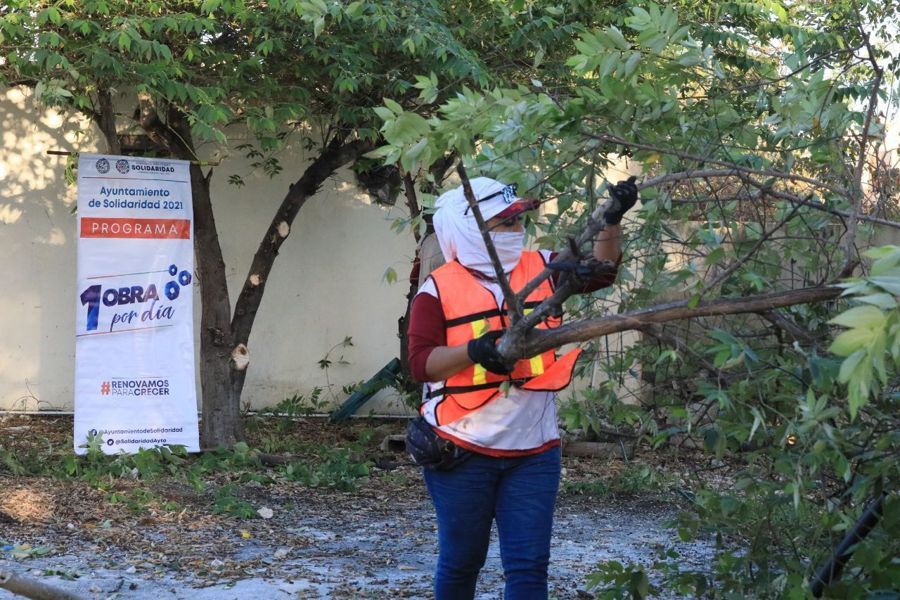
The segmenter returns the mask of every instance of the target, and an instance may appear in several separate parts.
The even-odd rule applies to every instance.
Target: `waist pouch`
[[[421,416],[409,421],[406,431],[406,451],[417,465],[424,468],[442,471],[451,470],[469,458],[473,453],[456,445],[451,441],[438,436],[431,425]]]

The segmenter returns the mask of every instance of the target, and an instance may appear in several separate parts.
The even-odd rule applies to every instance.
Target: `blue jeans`
[[[460,600],[473,598],[478,574],[486,559],[492,522],[496,518],[499,535],[500,552],[506,581],[504,600],[546,599],[548,595],[547,581],[553,513],[561,474],[561,448],[556,447],[536,455],[513,458],[495,458],[477,454],[450,471],[425,470],[425,481],[437,513],[439,552],[434,584],[436,600]]]

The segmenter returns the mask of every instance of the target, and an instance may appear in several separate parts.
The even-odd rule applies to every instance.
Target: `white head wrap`
[[[481,233],[478,228],[473,212],[469,207],[462,185],[441,195],[437,200],[433,223],[444,258],[448,262],[455,259],[468,268],[490,275],[495,273]],[[480,177],[470,180],[472,190],[485,222],[521,200],[517,197],[513,188],[490,178]],[[518,264],[525,233],[491,232],[491,236],[505,271],[509,272]]]

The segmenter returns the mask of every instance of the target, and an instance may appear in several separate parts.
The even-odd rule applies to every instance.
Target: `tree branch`
[[[367,141],[357,140],[348,143],[339,138],[334,138],[322,151],[320,155],[306,168],[303,174],[290,188],[269,226],[255,254],[247,277],[236,303],[231,324],[234,332],[235,343],[247,344],[253,323],[263,295],[268,278],[279,250],[290,233],[290,229],[299,211],[305,203],[337,169],[372,149],[373,144]]]
[[[845,258],[843,272],[851,271],[858,262],[858,257],[855,248],[855,244],[858,227],[858,217],[864,197],[862,189],[862,177],[872,117],[877,106],[878,95],[883,75],[883,71],[878,63],[871,45],[868,33],[857,23],[858,28],[865,42],[870,61],[876,74],[865,117],[861,138],[859,144],[859,154],[852,179],[853,191],[852,203],[848,223],[847,233],[842,248]]]
[[[37,600],[82,600],[81,596],[60,589],[32,579],[20,576],[8,571],[0,570],[0,589],[6,589],[14,595],[18,595]]]
[[[410,212],[410,218],[415,219],[421,212],[416,194],[415,185],[412,177],[407,171],[403,176],[405,199]],[[421,236],[417,228],[413,226],[412,231],[417,244],[420,240]]]
[[[692,308],[688,299],[601,318],[570,322],[558,328],[546,330],[532,329],[527,333],[525,342],[514,356],[507,356],[504,346],[498,346],[498,350],[507,357],[517,359],[530,357],[566,344],[585,341],[598,337],[629,330],[640,330],[650,325],[672,321],[699,317],[764,312],[777,308],[801,304],[808,304],[833,300],[841,294],[841,288],[827,286],[819,286],[740,298],[727,298],[709,302],[702,302]]]
[[[584,131],[583,135],[589,138],[618,145],[676,156],[683,159],[701,163],[719,165],[731,170],[752,175],[756,175],[803,182],[818,188],[825,189],[839,195],[850,198],[851,194],[839,187],[808,177],[771,169],[754,169],[740,166],[730,162],[691,154],[658,146],[628,141],[621,137],[609,134],[597,134]]]
[[[804,199],[796,195],[774,189],[749,177],[744,177],[741,179],[759,190],[764,190],[767,195],[816,210],[828,213],[838,217],[845,218],[850,217],[850,212],[827,207],[822,203]],[[861,221],[871,222],[900,230],[900,222],[864,215],[858,215],[857,218]],[[690,200],[673,200],[673,203],[685,204],[695,202]],[[750,198],[744,197],[738,197],[737,200],[744,200],[758,198],[758,194]]]
[[[819,202],[815,202],[787,192],[779,191],[752,178],[741,171],[733,169],[699,169],[673,173],[652,178],[646,180],[638,186],[639,190],[692,179],[701,179],[725,177],[737,177],[758,189],[765,190],[768,195],[817,210],[845,218],[850,216],[851,212],[830,208]],[[859,220],[870,222],[900,229],[900,222],[864,215],[856,215]],[[691,202],[691,201],[674,199],[673,202],[683,204]]]

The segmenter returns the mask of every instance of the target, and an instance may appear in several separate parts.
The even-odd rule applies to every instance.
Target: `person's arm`
[[[446,379],[473,364],[468,355],[467,343],[456,346],[443,346],[435,347],[429,355],[426,361],[425,369],[425,373],[429,381],[441,381]]]
[[[502,335],[502,331],[489,331],[479,338],[460,345],[446,346],[445,321],[443,311],[439,299],[427,293],[419,293],[415,298],[411,309],[408,333],[409,363],[410,373],[416,381],[425,382],[442,381],[477,362],[492,373],[507,375],[511,370],[496,350],[496,341]]]
[[[594,240],[593,251],[594,258],[599,261],[609,261],[617,264],[621,257],[621,241],[622,237],[620,225],[607,225],[605,229],[599,232]]]
[[[446,341],[443,310],[438,299],[427,293],[419,293],[412,302],[408,332],[409,350],[409,366],[411,374],[416,381],[427,382],[442,381],[472,364],[467,352],[467,345],[447,346]]]
[[[614,268],[583,280],[583,285],[575,293],[583,294],[593,292],[611,286],[615,282],[622,257],[621,229],[620,225],[608,225],[605,229],[599,232],[594,240],[592,256],[596,261],[607,261],[613,263]],[[552,276],[555,285],[558,281],[562,271],[556,271]],[[555,261],[559,253],[554,252],[549,255],[549,262]]]

